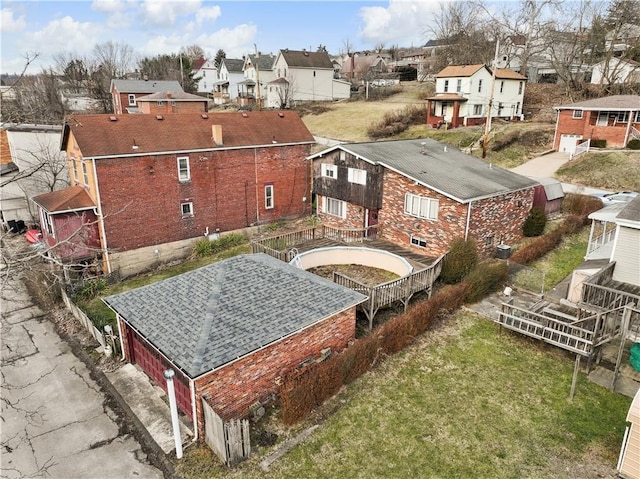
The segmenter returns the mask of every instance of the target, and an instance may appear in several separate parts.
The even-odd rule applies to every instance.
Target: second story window
[[[523,82],[521,82],[523,81],[519,82],[519,86],[518,93],[519,95],[523,93]]]
[[[482,79],[479,79],[478,82],[478,93],[482,92]]]
[[[500,86],[500,93],[503,93],[504,87],[504,81],[501,81]]]
[[[178,173],[178,177],[180,182],[185,182],[190,180],[190,176],[189,157],[177,157]]]
[[[274,186],[272,185],[266,185],[265,188],[265,209],[270,209],[274,208]]]
[[[136,98],[134,94],[129,94],[128,97],[128,102],[129,106],[135,106],[136,104]]]
[[[88,172],[87,168],[86,163],[85,161],[82,161],[82,168],[84,186],[89,184]]]
[[[321,163],[321,176],[324,177],[333,178],[337,178],[337,166],[332,164],[327,164],[323,163],[322,165]]]
[[[444,83],[444,92],[448,92],[449,86],[449,80],[445,80]]]
[[[348,168],[348,182],[364,185],[366,185],[366,171],[364,170],[352,168]]]
[[[457,80],[456,91],[457,93],[461,93],[462,80],[460,79]]]

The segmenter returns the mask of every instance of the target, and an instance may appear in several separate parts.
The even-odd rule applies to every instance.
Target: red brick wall
[[[203,395],[207,397],[208,402],[220,416],[226,419],[246,416],[249,412],[249,407],[257,401],[265,401],[272,395],[278,393],[280,379],[307,359],[318,358],[322,349],[330,347],[333,352],[342,351],[355,336],[355,306],[280,342],[276,343],[237,361],[196,381],[196,397],[198,425],[200,434],[204,434],[204,422],[201,401]]]
[[[255,148],[189,154],[191,180],[186,182],[178,182],[177,158],[176,154],[130,158],[97,159],[96,164],[99,191],[105,222],[107,244],[110,249],[123,251],[202,236],[208,227],[210,233],[233,230],[255,224],[271,222],[283,218],[302,217],[310,213],[310,194],[309,165],[304,158],[310,154],[310,145]],[[264,188],[266,184],[274,184],[274,209],[264,209]],[[194,215],[182,218],[181,203],[193,202]]]
[[[624,142],[627,131],[627,122],[614,124],[611,120],[609,126],[595,126],[595,120],[599,112],[583,111],[583,118],[579,119],[573,118],[573,110],[560,110],[558,119],[556,135],[554,143],[554,149],[558,151],[560,143],[561,135],[565,134],[578,135],[582,135],[584,140],[589,139],[603,139],[607,141],[606,146],[612,148],[620,148],[624,147]],[[593,122],[590,117],[594,118]]]
[[[161,115],[177,113],[202,112],[208,112],[207,100],[204,98],[202,102],[192,101],[176,101],[175,105],[171,105],[171,100],[163,100],[163,106],[158,106],[157,101],[150,102],[148,101],[142,101],[138,102],[138,106],[141,112],[147,114]]]
[[[325,198],[319,195],[317,197],[317,214],[323,223],[330,226],[341,228],[364,228],[365,224],[365,208],[351,203],[346,203],[347,212],[346,213],[346,218],[342,218],[322,212],[322,205]]]

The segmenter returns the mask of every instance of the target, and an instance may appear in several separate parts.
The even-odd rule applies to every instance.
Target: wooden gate
[[[202,400],[205,423],[205,441],[209,446],[227,466],[234,466],[250,456],[250,439],[249,422],[246,418],[241,420],[236,419],[226,422],[217,414],[204,398]]]

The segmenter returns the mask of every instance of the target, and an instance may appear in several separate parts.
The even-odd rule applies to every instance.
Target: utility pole
[[[485,121],[485,127],[483,140],[482,147],[482,159],[486,158],[489,130],[490,132],[491,127],[492,107],[494,95],[495,82],[496,76],[497,62],[499,51],[499,39],[497,39],[493,66],[492,69],[492,77],[490,89],[490,94],[487,111],[487,117]]]
[[[259,53],[257,49],[257,46],[254,42],[255,56],[255,62],[254,67],[256,71],[257,94],[257,101],[258,111],[260,111],[262,106],[261,90],[260,86],[259,71],[259,65],[258,67],[259,59]]]

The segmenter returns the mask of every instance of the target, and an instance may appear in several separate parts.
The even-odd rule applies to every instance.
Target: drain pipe
[[[169,399],[174,437],[176,448],[176,455],[177,459],[181,459],[183,454],[178,415],[173,379],[175,372],[173,369],[166,369],[163,374],[167,383],[167,392]]]

